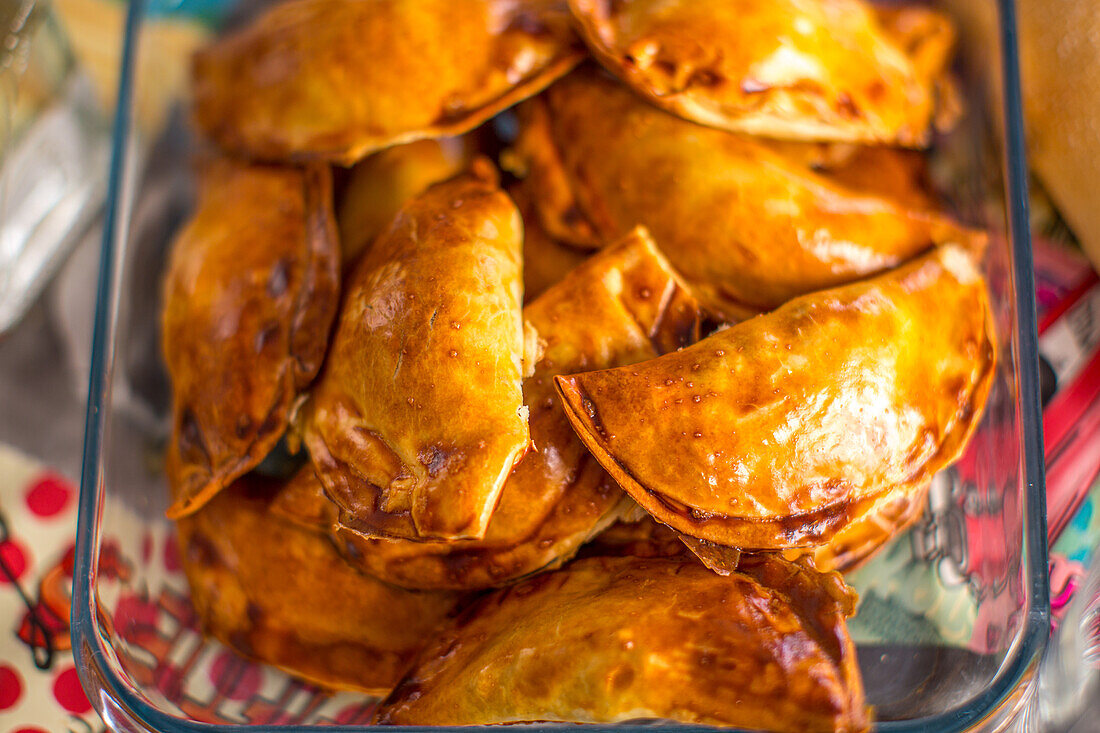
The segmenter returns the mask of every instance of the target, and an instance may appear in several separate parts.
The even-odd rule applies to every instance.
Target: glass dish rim
[[[91,363],[82,460],[71,617],[72,645],[79,677],[95,709],[107,718],[122,713],[130,718],[122,730],[141,728],[169,733],[215,733],[219,731],[251,731],[255,733],[306,733],[323,729],[318,726],[283,726],[204,723],[177,718],[136,697],[113,671],[98,634],[94,593],[101,499],[105,488],[100,451],[106,434],[116,321],[119,301],[117,253],[126,234],[133,193],[132,127],[135,50],[145,13],[146,0],[131,0],[126,14],[124,44],[120,64],[108,192],[96,293]],[[1003,164],[1008,235],[1012,249],[1023,469],[1027,486],[1024,495],[1024,553],[1029,609],[1022,633],[989,686],[957,708],[916,720],[876,722],[874,729],[890,733],[962,731],[996,713],[1040,660],[1049,636],[1050,622],[1043,450],[1033,269],[1028,214],[1027,172],[1020,87],[1014,0],[997,0],[1001,48],[1004,130]],[[654,726],[623,724],[586,724],[589,730],[620,731]],[[488,726],[408,727],[412,732],[480,730]],[[380,726],[323,726],[334,733],[385,729]],[[570,723],[524,724],[525,730],[554,731]],[[716,730],[707,726],[668,723],[661,726],[685,730]]]

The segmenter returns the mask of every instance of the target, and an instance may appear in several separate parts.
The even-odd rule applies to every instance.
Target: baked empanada
[[[571,422],[585,443],[619,484],[653,516],[683,533],[719,545],[745,549],[785,549],[823,544],[872,510],[887,492],[902,490],[916,495],[935,472],[956,460],[980,418],[993,377],[996,347],[986,285],[968,252],[956,246],[943,246],[896,270],[866,281],[801,297],[775,311],[722,330],[682,351],[629,367],[555,378]]]
[[[274,665],[322,686],[386,694],[407,670],[422,647],[431,639],[433,630],[455,609],[460,597],[455,593],[406,591],[392,588],[354,570],[341,558],[327,538],[290,525],[269,511],[270,500],[280,489],[279,482],[250,474],[234,483],[195,514],[178,520],[182,564],[191,588],[191,599],[205,632],[246,655]]]
[[[369,156],[351,168],[336,208],[341,250],[345,264],[360,256],[379,233],[388,225],[402,205],[432,184],[451,178],[467,168],[475,155],[475,146],[469,135],[435,140],[421,140],[386,149]]]
[[[922,147],[928,142],[937,100],[934,70],[941,74],[948,55],[938,58],[942,36],[900,35],[896,28],[885,29],[870,4],[860,0],[599,0],[569,0],[589,48],[604,65],[652,102],[691,121],[732,131],[787,139],[846,141]],[[921,40],[937,46],[933,49],[921,48]],[[901,39],[914,42],[902,48]]]
[[[449,543],[433,543],[365,538],[337,527],[334,538],[352,563],[383,580],[403,587],[473,589],[499,585],[559,564],[573,555],[579,546],[634,505],[589,454],[571,428],[555,394],[552,376],[587,369],[639,362],[696,341],[698,336],[699,311],[644,231],[638,231],[586,261],[524,309],[525,320],[540,342],[533,375],[524,381],[524,401],[529,410],[530,435],[534,445],[508,477],[484,539]],[[317,512],[307,505],[301,508],[287,507],[287,512],[316,517]],[[323,523],[332,527],[331,516]]]
[[[302,169],[254,165],[225,159],[212,161],[203,169],[196,212],[172,245],[163,291],[162,346],[173,395],[173,429],[166,456],[166,470],[175,500],[167,514],[173,517],[193,512],[225,486],[261,462],[284,433],[297,400],[321,367],[339,300],[339,251],[332,211],[331,171],[323,165]]]
[[[856,192],[810,170],[804,160],[791,160],[759,139],[698,126],[656,109],[604,75],[589,67],[576,71],[522,107],[523,125],[512,159],[536,205],[548,235],[576,246],[599,247],[638,224],[648,227],[664,253],[718,319],[734,319],[769,310],[801,294],[844,283],[893,267],[936,243],[955,242],[981,245],[985,237],[933,212],[908,209],[888,197]]]
[[[844,620],[853,612],[854,596],[837,574],[826,575],[774,558],[754,559],[728,577],[718,576],[693,560],[620,558],[589,558],[482,598],[445,628],[379,710],[376,721],[389,724],[454,725],[551,721],[608,722],[650,718],[778,731],[863,731],[870,725],[854,650]]]
[[[499,187],[495,170],[486,159],[477,159],[469,172],[432,187],[406,204],[358,264],[349,279],[332,347],[304,414],[303,437],[327,494],[341,508],[340,523],[365,535],[451,540],[483,537],[507,475],[530,446],[521,386],[524,334],[522,319],[522,224],[515,206]]]
[[[368,153],[400,143],[467,132],[507,107],[538,91],[573,67],[582,56],[563,2],[555,0],[289,0],[269,8],[245,28],[198,51],[193,60],[194,118],[199,128],[228,151],[262,159],[320,159],[351,165]]]

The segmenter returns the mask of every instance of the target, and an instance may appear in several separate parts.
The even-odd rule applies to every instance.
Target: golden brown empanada
[[[451,178],[469,166],[475,153],[475,145],[469,136],[421,140],[386,149],[369,156],[352,167],[336,208],[343,262],[348,263],[360,256],[379,233],[388,225],[402,205],[432,184]]]
[[[630,495],[657,519],[688,535],[721,545],[745,549],[782,549],[820,545],[872,510],[885,493],[899,489],[916,495],[934,473],[956,460],[981,416],[996,363],[993,325],[985,284],[967,251],[946,245],[898,269],[869,280],[799,298],[773,312],[722,330],[684,350],[629,367],[555,378],[571,422],[595,456]]]
[[[478,158],[468,173],[433,186],[406,204],[360,262],[349,279],[332,347],[304,416],[303,436],[326,492],[341,509],[340,523],[363,534],[418,539],[463,539],[483,537],[508,473],[529,448],[529,435],[521,388],[524,335],[522,320],[522,224],[515,206],[499,187],[495,170],[487,160]]]
[[[167,513],[174,518],[196,510],[222,488],[261,462],[285,432],[297,399],[321,366],[339,299],[339,252],[332,211],[331,173],[325,165],[302,169],[255,165],[223,159],[210,162],[202,172],[197,209],[172,246],[163,293],[162,346],[173,395],[173,429],[166,456],[166,470],[176,500]]]
[[[508,477],[484,539],[449,543],[433,543],[365,538],[336,526],[335,539],[353,564],[389,583],[410,588],[481,588],[500,585],[563,562],[574,554],[582,543],[634,506],[577,439],[557,399],[552,376],[591,368],[636,363],[694,342],[698,337],[699,309],[643,231],[635,231],[619,243],[592,257],[524,309],[524,319],[537,336],[540,348],[533,375],[524,382],[524,401],[528,408],[532,447]],[[325,502],[316,492],[314,502],[295,505],[295,494],[287,495],[285,513],[317,518],[316,502]],[[331,528],[336,517],[322,515],[321,524]]]
[[[859,0],[569,0],[590,50],[605,66],[653,103],[692,121],[727,130],[786,139],[846,141],[922,147],[928,142],[937,98],[930,62],[938,59],[941,74],[951,48],[950,39],[941,60],[934,49],[921,48],[920,41],[939,45],[942,36],[902,35],[895,29],[885,29],[869,3]],[[901,47],[900,40],[911,40],[914,46]]]
[[[538,209],[543,224],[551,237],[578,246],[599,247],[638,224],[648,227],[664,253],[718,319],[735,319],[771,309],[798,295],[843,283],[893,267],[938,242],[984,243],[984,237],[934,212],[908,209],[888,197],[856,192],[810,170],[803,159],[792,161],[759,139],[698,126],[652,107],[606,76],[587,66],[567,77],[522,107],[524,122],[513,158]]]
[[[272,6],[247,27],[200,50],[193,58],[194,118],[199,128],[227,150],[261,159],[319,159],[350,165],[373,151],[414,140],[464,133],[565,74],[582,57],[563,2],[556,0],[291,0]]]
[[[853,646],[846,632],[845,617],[852,614],[855,597],[837,574],[826,575],[774,558],[755,558],[729,577],[717,576],[692,559],[644,559],[620,557],[585,559],[482,598],[441,632],[410,673],[378,710],[378,723],[419,725],[453,725],[548,721],[609,722],[648,718],[779,731],[863,731],[870,725]]]
[[[274,665],[322,686],[385,694],[407,670],[421,648],[431,639],[433,630],[455,609],[460,596],[443,592],[413,592],[392,588],[354,570],[342,559],[327,538],[290,525],[269,511],[269,504],[280,483],[251,474],[234,483],[195,514],[178,520],[182,564],[191,588],[191,600],[206,632],[246,655]]]

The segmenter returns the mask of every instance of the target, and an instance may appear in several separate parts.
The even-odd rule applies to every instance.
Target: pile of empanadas
[[[935,10],[848,0],[287,0],[199,52],[193,65],[194,121],[206,140],[196,212],[174,243],[164,287],[163,348],[175,399],[166,467],[194,604],[209,633],[242,652],[323,685],[383,695],[376,720],[399,725],[655,719],[779,730],[864,730],[871,720],[846,623],[856,599],[837,572],[863,560],[919,515],[931,476],[959,457],[982,414],[996,364],[993,320],[980,265],[986,238],[944,213],[926,180],[924,146],[960,112],[947,73],[954,28]]]

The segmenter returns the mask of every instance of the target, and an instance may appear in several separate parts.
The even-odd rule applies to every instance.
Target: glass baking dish
[[[850,578],[863,599],[852,626],[869,698],[882,731],[952,731],[984,729],[1004,724],[1026,699],[1049,632],[1048,579],[1035,317],[1013,6],[1007,0],[999,9],[999,37],[987,39],[985,68],[960,69],[970,109],[960,130],[941,143],[946,153],[934,167],[959,216],[992,232],[987,271],[1001,345],[1001,360],[986,415],[963,461],[937,477],[923,520]],[[181,114],[156,145],[140,147],[131,124],[133,101],[139,97],[133,59],[144,34],[144,2],[134,0],[129,7],[98,291],[83,461],[72,614],[73,652],[91,702],[115,731],[312,730],[324,724],[340,730],[366,730],[373,700],[348,693],[327,695],[276,670],[248,662],[200,636],[188,602],[170,523],[163,517],[168,498],[158,459],[167,434],[167,386],[160,360],[157,322],[160,274],[167,244],[190,208],[190,140]],[[998,120],[983,117],[978,100],[992,90],[1002,102]],[[623,730],[639,725],[593,726]]]

